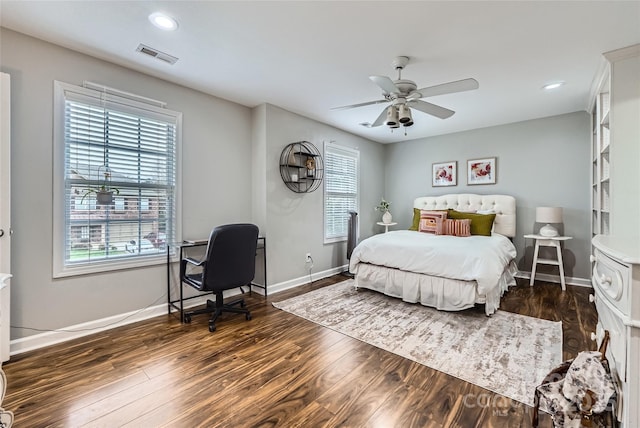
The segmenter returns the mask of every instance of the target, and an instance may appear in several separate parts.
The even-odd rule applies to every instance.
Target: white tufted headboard
[[[493,210],[496,214],[493,231],[508,237],[514,237],[516,232],[516,203],[514,197],[506,195],[488,195],[466,194],[446,194],[448,195],[419,197],[414,200],[414,208],[425,210],[443,210],[451,208],[460,211],[474,212],[480,210]]]

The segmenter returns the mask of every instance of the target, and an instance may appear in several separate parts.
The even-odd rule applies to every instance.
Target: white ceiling
[[[0,22],[2,26],[251,107],[267,102],[375,141],[388,143],[554,115],[587,109],[592,82],[603,63],[601,53],[640,42],[640,1],[511,1],[422,1],[283,1],[0,1]],[[472,77],[479,81],[479,90],[427,98],[431,102],[457,111],[450,119],[442,120],[414,111],[414,123],[405,136],[402,129],[366,128],[358,123],[374,121],[383,108],[383,104],[333,112],[333,107],[381,99],[381,90],[367,78],[371,75],[387,75],[394,80],[398,77],[390,62],[398,54],[412,58],[401,76],[422,87]],[[164,32],[149,24],[148,14],[161,10],[177,18],[180,27],[174,32]],[[135,51],[140,42],[179,58],[173,66]],[[543,84],[559,80],[567,83],[555,92],[542,91]]]

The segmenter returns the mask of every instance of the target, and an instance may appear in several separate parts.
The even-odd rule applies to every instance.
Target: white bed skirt
[[[509,286],[516,285],[514,276],[518,268],[513,260],[505,269],[496,286],[491,289],[490,293],[481,296],[477,292],[477,285],[475,281],[468,281],[451,279],[404,271],[365,263],[361,263],[358,267],[358,272],[355,278],[355,287],[374,290],[410,303],[418,303],[441,310],[450,311],[458,311],[472,307],[476,304],[485,304],[485,312],[489,316],[499,308],[500,299]]]

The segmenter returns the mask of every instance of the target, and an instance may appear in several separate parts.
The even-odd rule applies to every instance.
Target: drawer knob
[[[609,284],[609,286],[612,282],[612,278],[610,277],[605,276],[607,275],[602,274],[600,278],[602,283],[605,284]]]
[[[592,332],[590,336],[592,341],[596,341],[597,340],[597,336],[595,332]]]
[[[594,301],[595,303],[595,298],[594,294],[589,294],[589,302],[593,303]]]
[[[596,257],[594,255],[590,255],[590,262],[592,262],[592,263],[596,261]]]

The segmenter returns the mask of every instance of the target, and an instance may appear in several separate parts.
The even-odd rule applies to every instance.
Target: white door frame
[[[11,271],[10,257],[11,247],[11,184],[11,175],[10,118],[10,75],[5,73],[0,73],[0,236],[0,273],[0,364],[9,359],[10,327],[10,292],[9,275]]]

